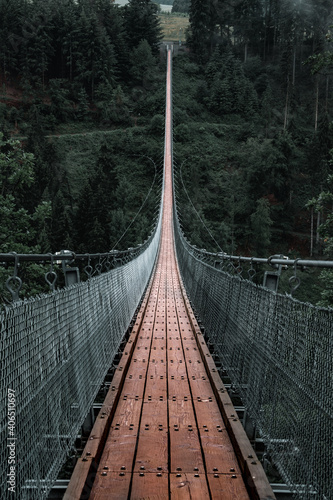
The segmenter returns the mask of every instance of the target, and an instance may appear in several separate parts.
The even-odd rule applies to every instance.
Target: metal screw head
[[[104,466],[103,468],[104,470],[108,470],[109,469],[108,466]]]
[[[91,456],[91,452],[87,452],[86,455],[87,456]]]
[[[101,474],[102,476],[106,476],[107,474],[107,472],[102,472]]]
[[[219,478],[219,474],[214,474],[215,479],[216,478]]]
[[[140,470],[145,470],[145,467],[144,466],[140,466]]]
[[[121,466],[121,470],[126,470],[126,467],[125,466]]]

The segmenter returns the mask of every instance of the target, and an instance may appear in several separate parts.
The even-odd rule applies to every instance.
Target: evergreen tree
[[[112,211],[116,208],[115,197],[115,192],[119,183],[112,152],[106,143],[101,146],[95,169],[83,191],[80,199],[75,221],[76,237],[77,247],[83,251],[98,252],[104,252],[111,248],[111,244],[110,225],[112,217]]]
[[[271,232],[270,228],[273,223],[270,217],[270,208],[268,200],[266,198],[262,198],[257,201],[257,207],[255,212],[251,216],[252,235],[256,250],[257,256],[260,257],[267,255],[267,251],[269,247],[271,239]]]
[[[145,88],[150,88],[154,77],[154,73],[156,70],[156,62],[154,57],[150,46],[146,40],[141,40],[138,46],[132,50],[131,57],[131,66],[130,73],[133,78],[135,83],[140,84]]]
[[[187,43],[199,62],[203,63],[207,61],[212,50],[212,41],[215,30],[215,19],[213,23],[212,6],[211,0],[204,1],[200,0],[192,0],[191,2],[189,15],[190,27],[191,28],[187,38]]]
[[[244,61],[246,62],[248,54],[248,47],[250,47],[257,52],[260,48],[260,43],[263,31],[262,4],[260,0],[242,0],[235,5],[234,12],[235,27],[234,28],[234,36],[236,36],[244,47]]]
[[[22,18],[26,18],[25,0],[0,0],[0,43],[1,49],[0,54],[1,74],[4,82],[7,78],[17,73],[19,69],[18,64],[18,60],[20,47],[23,41],[22,28],[21,22]]]
[[[94,12],[87,12],[85,8],[82,8],[75,32],[75,40],[72,47],[72,55],[74,62],[74,81],[84,86],[93,99],[96,87],[101,82],[107,82],[112,83],[114,79],[116,63],[112,46],[106,32],[105,28],[100,24],[96,15]]]
[[[159,46],[161,39],[161,33],[160,22],[158,16],[158,12],[157,5],[150,0],[130,0],[124,8],[125,27],[127,36],[128,43],[130,50],[137,48],[142,40],[146,40],[150,46],[154,57],[159,53]]]
[[[173,2],[172,9],[172,13],[189,13],[190,8],[191,0],[174,0]]]

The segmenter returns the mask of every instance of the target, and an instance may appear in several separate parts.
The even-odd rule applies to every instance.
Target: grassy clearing
[[[179,41],[180,38],[182,42],[185,42],[185,31],[189,24],[189,19],[187,15],[161,13],[160,16],[161,26],[164,40],[173,41]]]

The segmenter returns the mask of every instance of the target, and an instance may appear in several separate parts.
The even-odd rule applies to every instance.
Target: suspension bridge
[[[332,310],[298,302],[290,296],[276,293],[273,286],[259,286],[239,274],[241,260],[196,249],[185,239],[179,223],[174,192],[172,126],[172,45],[167,50],[167,76],[163,187],[159,214],[153,232],[143,245],[129,252],[98,255],[97,274],[92,276],[91,255],[85,269],[90,279],[80,283],[73,261],[87,257],[64,253],[58,256],[34,256],[52,264],[46,278],[52,292],[27,300],[19,300],[18,261],[24,261],[29,256],[2,255],[2,260],[14,259],[14,273],[6,284],[14,300],[1,311],[1,417],[0,440],[2,453],[0,473],[1,499],[49,499],[60,469],[77,440],[82,425],[101,385],[113,367],[107,393],[69,481],[65,481],[63,499],[137,499],[141,498],[180,499],[272,499],[277,498],[330,499],[333,489],[333,461],[331,444],[333,435]],[[53,264],[55,257],[64,262],[67,287],[55,290]],[[277,470],[284,483],[284,489],[269,483],[264,468]],[[253,449],[259,442],[265,445],[261,461]],[[234,406],[231,395],[236,393],[244,406]],[[278,255],[269,261],[279,267],[285,263]],[[295,269],[305,262],[292,262]],[[254,259],[250,259],[250,279]]]

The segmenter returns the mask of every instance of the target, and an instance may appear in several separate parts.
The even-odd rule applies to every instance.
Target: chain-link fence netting
[[[232,382],[240,392],[243,401],[267,446],[267,456],[271,458],[284,479],[290,486],[296,498],[303,500],[317,498],[330,500],[333,490],[333,340],[333,309],[325,309],[297,301],[289,296],[275,293],[249,281],[214,268],[193,255],[194,250],[183,237],[175,219],[177,254],[182,277],[193,306],[205,327],[209,338]]]
[[[161,221],[161,216],[156,230],[146,251],[128,263],[85,282],[62,289],[50,294],[23,301],[16,302],[0,311],[1,413],[0,441],[1,453],[0,465],[1,483],[1,499],[17,498],[21,500],[42,499],[46,497],[68,453],[71,449],[85,417],[113,360],[133,316],[150,277],[158,250]]]

